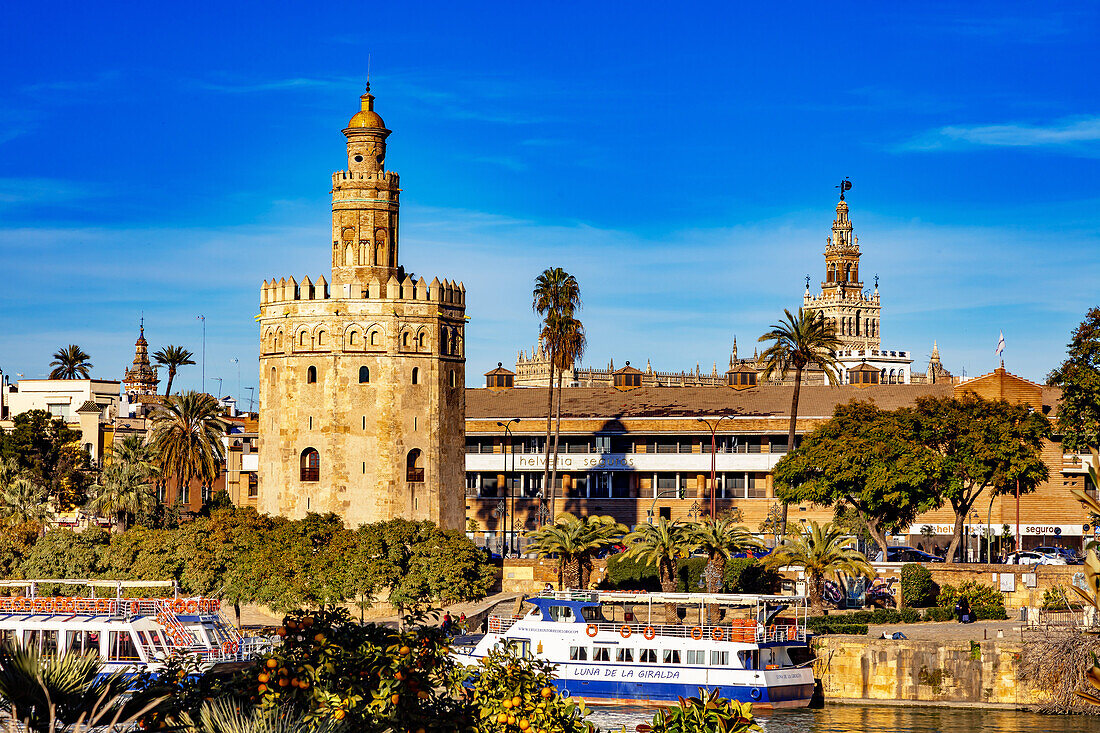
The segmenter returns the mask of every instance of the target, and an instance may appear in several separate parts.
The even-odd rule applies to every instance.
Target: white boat
[[[719,690],[722,696],[767,708],[807,707],[813,695],[815,682],[807,644],[806,620],[808,609],[805,597],[759,595],[553,591],[524,599],[533,607],[522,616],[490,616],[484,636],[461,637],[455,640],[454,657],[460,663],[475,664],[499,643],[511,646],[523,655],[544,659],[556,665],[557,685],[563,694],[582,698],[589,704],[661,704],[697,694],[700,687]],[[663,624],[666,604],[675,604],[683,615],[683,624]],[[789,651],[799,648],[805,661],[796,664]],[[794,617],[778,618],[784,611]]]
[[[36,579],[0,581],[0,589],[16,589],[21,595],[0,596],[0,641],[51,654],[73,651],[96,654],[101,661],[101,673],[159,671],[168,657],[178,655],[197,657],[203,671],[247,661],[271,647],[266,639],[244,637],[221,613],[220,600],[207,598],[179,596],[174,581],[137,581]],[[88,590],[86,595],[41,595],[42,588],[62,588],[73,591]],[[168,597],[128,597],[141,589],[158,589]]]

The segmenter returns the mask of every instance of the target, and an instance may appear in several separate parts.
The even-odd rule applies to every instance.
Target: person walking
[[[451,633],[453,622],[452,618],[449,613],[449,611],[446,611],[441,626],[441,630],[443,634],[449,636]]]

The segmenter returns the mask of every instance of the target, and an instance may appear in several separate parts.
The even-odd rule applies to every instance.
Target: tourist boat
[[[488,617],[486,635],[456,638],[453,655],[459,663],[475,664],[498,644],[508,645],[522,655],[542,658],[556,665],[557,685],[563,694],[582,698],[589,704],[668,704],[698,693],[699,688],[718,689],[722,696],[768,708],[808,707],[816,685],[807,644],[806,620],[808,609],[805,597],[758,595],[549,591],[524,599],[532,608],[524,615]],[[667,604],[675,604],[681,624],[663,624]]]
[[[182,655],[197,658],[201,670],[224,668],[245,662],[271,646],[267,639],[245,638],[221,613],[220,602],[216,599],[180,596],[173,581],[54,580],[0,580],[0,589],[13,589],[21,595],[0,596],[0,641],[33,649],[45,654],[93,653],[101,660],[101,675],[122,671],[132,673],[161,670],[169,656]],[[42,589],[88,591],[81,595],[41,595]],[[153,588],[165,593],[166,597],[128,597],[134,593]]]

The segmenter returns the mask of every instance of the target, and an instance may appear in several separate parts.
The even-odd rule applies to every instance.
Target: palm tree
[[[67,347],[59,350],[52,355],[54,360],[49,364],[53,368],[49,375],[49,379],[89,379],[89,369],[94,365],[89,361],[90,356],[77,345],[72,344]]]
[[[167,367],[168,374],[165,395],[171,394],[171,388],[179,366],[192,365],[196,363],[193,359],[194,353],[180,346],[170,345],[154,353],[154,359],[156,363]]]
[[[53,518],[54,513],[49,503],[49,495],[47,490],[25,475],[17,475],[15,478],[0,486],[0,518],[7,524],[18,524],[24,522],[31,522],[44,525]]]
[[[220,409],[216,399],[210,395],[193,391],[188,391],[181,394],[166,396],[161,407],[153,416],[150,444],[155,452],[160,473],[165,479],[172,477],[177,481],[177,499],[183,495],[183,489],[196,477],[207,485],[212,484],[221,471],[224,454],[221,438],[224,424],[219,417]]]
[[[571,315],[560,315],[548,313],[542,334],[544,343],[555,343],[555,356],[552,363],[557,370],[557,401],[554,432],[552,466],[549,487],[549,517],[552,522],[556,514],[556,488],[563,373],[565,369],[572,368],[583,355],[586,345],[586,338],[583,324]]]
[[[587,575],[591,569],[591,558],[597,552],[616,543],[626,531],[625,527],[609,516],[592,516],[581,518],[564,512],[554,523],[528,533],[529,542],[527,549],[534,552],[540,557],[557,556],[560,584],[568,588],[584,588],[587,584]]]
[[[558,316],[571,315],[581,305],[579,285],[574,277],[560,268],[548,268],[537,277],[532,296],[532,307],[535,313],[544,319],[552,313]],[[544,342],[543,346],[548,352],[550,367],[548,382],[547,413],[545,447],[544,455],[545,461],[543,480],[543,495],[542,506],[545,506],[545,499],[553,489],[549,486],[550,476],[550,440],[552,427],[554,372],[557,364],[556,351],[558,344],[551,342]]]
[[[811,609],[819,615],[823,608],[822,591],[825,577],[830,574],[838,579],[840,574],[875,578],[875,572],[864,555],[851,546],[852,539],[845,536],[845,530],[830,522],[822,525],[812,521],[810,525],[800,536],[788,536],[782,545],[769,555],[764,562],[767,567],[774,569],[790,566],[801,566],[809,579],[809,594]]]
[[[131,518],[154,506],[157,500],[154,486],[150,479],[150,474],[139,465],[134,463],[111,463],[105,467],[101,474],[99,482],[93,490],[93,495],[87,506],[88,510],[102,516],[115,518],[115,528],[123,532],[127,527]]]
[[[125,437],[121,442],[113,444],[108,450],[109,463],[127,464],[138,467],[147,477],[155,477],[158,472],[158,467],[155,454],[149,445],[145,443],[141,436],[131,435]]]
[[[753,536],[748,528],[723,518],[709,518],[690,527],[694,547],[706,553],[708,558],[705,573],[708,594],[721,592],[726,562],[732,555],[763,546],[762,542]]]
[[[662,517],[657,525],[649,524],[642,524],[624,538],[627,550],[623,558],[643,560],[649,566],[656,566],[662,591],[669,593],[676,591],[676,573],[678,560],[688,556],[693,546],[693,541],[690,525],[679,520],[671,521]],[[672,624],[679,623],[675,604],[665,604],[666,623]]]
[[[787,453],[793,452],[795,445],[797,416],[802,372],[810,364],[817,363],[822,367],[830,383],[836,385],[839,366],[834,355],[841,345],[832,327],[820,312],[800,309],[797,316],[784,309],[785,319],[771,326],[771,330],[760,337],[758,341],[772,341],[771,345],[760,356],[764,362],[763,379],[768,380],[776,375],[785,380],[793,369],[794,383],[789,423]],[[783,503],[781,512],[782,530],[786,533],[787,513],[787,504]]]

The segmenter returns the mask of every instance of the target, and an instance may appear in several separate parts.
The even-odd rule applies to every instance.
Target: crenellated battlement
[[[294,277],[265,280],[261,288],[261,307],[282,303],[300,301],[317,301],[335,299],[410,301],[432,302],[441,305],[465,308],[465,288],[463,283],[447,280],[440,282],[437,278],[429,283],[422,277],[415,281],[408,275],[403,282],[391,275],[388,281],[373,280],[361,285],[344,285],[341,292],[331,293],[327,280],[322,275],[312,282],[307,275],[299,282]]]
[[[341,171],[337,171],[332,174],[332,184],[334,188],[341,184],[363,182],[361,183],[382,182],[398,188],[400,179],[399,174],[393,171],[356,172],[345,170]]]

